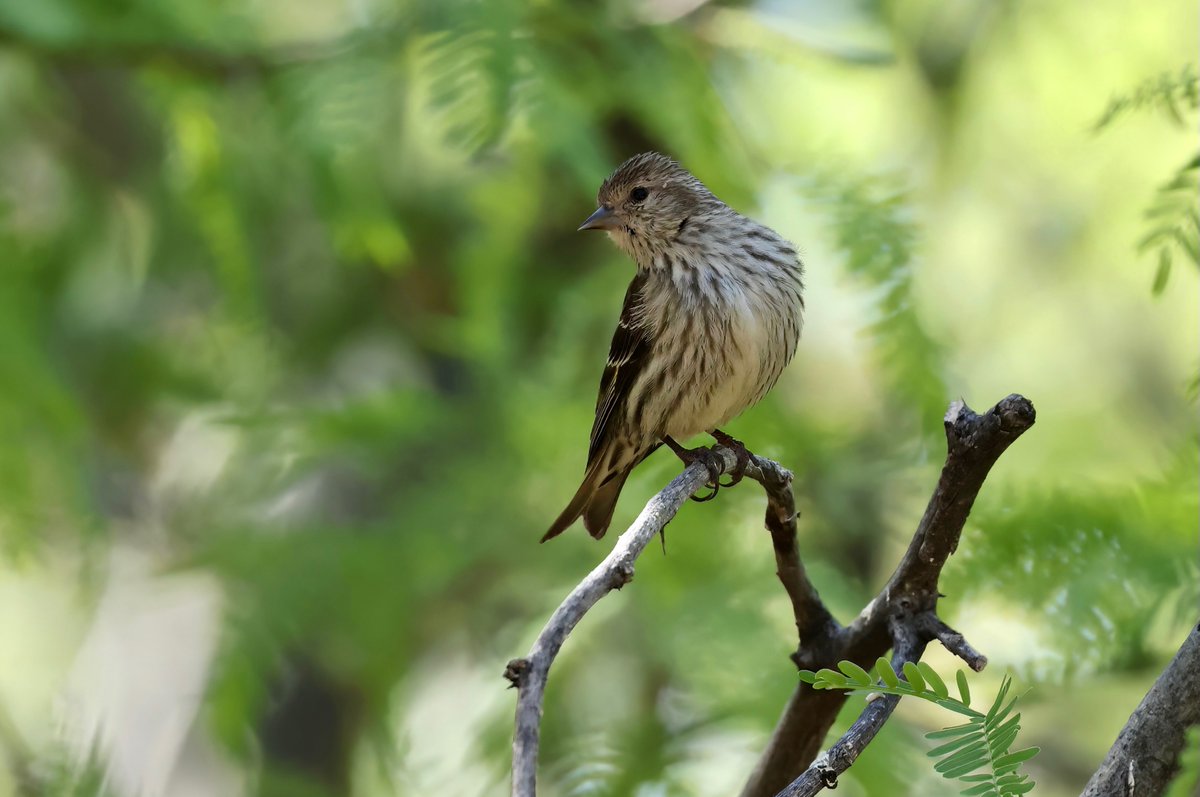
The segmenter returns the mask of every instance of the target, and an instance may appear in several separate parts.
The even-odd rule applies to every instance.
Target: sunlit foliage
[[[553,606],[610,546],[574,533],[543,547],[535,544],[581,472],[597,380],[631,267],[604,239],[574,234],[607,171],[630,154],[653,147],[676,156],[727,201],[796,241],[808,268],[808,318],[799,356],[769,399],[730,427],[741,440],[795,469],[804,556],[826,600],[846,620],[882,583],[920,515],[941,460],[940,413],[959,396],[980,411],[1013,390],[1033,399],[1040,419],[992,474],[946,577],[948,621],[1035,688],[1023,706],[1039,794],[1074,794],[1195,616],[1196,552],[1196,269],[1161,270],[1154,294],[1137,250],[1149,207],[1176,259],[1195,250],[1193,142],[1170,119],[1195,120],[1194,4],[1171,1],[1149,13],[1135,4],[870,2],[322,2],[0,1],[0,693],[1,795],[28,779],[49,792],[82,793],[102,782],[118,796],[196,775],[219,793],[296,795],[495,794],[506,781],[512,701],[499,674],[529,643]],[[556,663],[548,698],[543,768],[546,794],[734,794],[794,684],[794,630],[761,524],[761,497],[747,485],[685,510],[667,531],[667,556],[647,555],[633,584],[584,623]],[[954,794],[955,787],[924,771],[922,733],[941,720],[904,708],[843,782],[858,794]],[[618,529],[678,467],[660,453],[635,472],[616,514]]]

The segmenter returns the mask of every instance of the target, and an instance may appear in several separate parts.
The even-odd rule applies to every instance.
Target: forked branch
[[[980,416],[958,401],[951,405],[945,420],[948,447],[947,460],[933,495],[906,554],[886,585],[850,626],[841,627],[823,604],[799,557],[791,473],[773,461],[754,456],[745,475],[763,485],[767,495],[766,526],[771,534],[779,579],[791,600],[799,641],[793,660],[800,668],[817,669],[847,658],[867,665],[891,648],[896,670],[908,661],[917,662],[929,641],[936,639],[978,671],[987,659],[936,616],[937,586],[942,567],[956,546],[968,513],[989,470],[1001,453],[1035,421],[1031,402],[1013,394]],[[634,523],[618,540],[612,552],[567,596],[539,635],[527,657],[511,661],[505,674],[519,691],[513,747],[512,794],[516,797],[534,797],[543,699],[549,668],[571,630],[600,598],[632,580],[636,558],[674,516],[682,504],[708,481],[710,474],[701,463],[693,463],[651,500]],[[800,684],[787,706],[765,752],[742,793],[744,797],[812,795],[833,785],[873,738],[894,710],[896,698],[884,697],[872,702],[841,740],[814,763],[822,742],[846,697]],[[734,452],[717,446],[725,472],[736,466]]]

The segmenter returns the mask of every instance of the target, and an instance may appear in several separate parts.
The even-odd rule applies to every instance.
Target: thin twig
[[[510,661],[505,676],[519,689],[513,746],[512,794],[516,797],[533,797],[536,793],[536,778],[542,705],[549,669],[568,635],[591,607],[612,589],[619,589],[633,578],[635,561],[652,539],[664,529],[685,501],[708,481],[711,475],[700,462],[691,465],[649,501],[634,523],[620,536],[612,552],[576,586],[549,619],[526,658]],[[798,627],[833,621],[808,579],[796,551],[794,509],[789,472],[773,461],[755,456],[745,472],[747,477],[762,484],[768,495],[768,526],[772,531],[782,581],[792,599]],[[737,458],[731,450],[718,446],[713,448],[722,458],[724,472],[734,468]],[[790,547],[784,540],[790,532]]]
[[[982,415],[976,414],[962,401],[953,401],[944,418],[947,446],[947,458],[932,496],[908,549],[887,583],[849,629],[851,646],[871,634],[886,640],[885,626],[889,607],[900,595],[913,600],[916,609],[934,610],[938,595],[937,586],[943,566],[956,548],[970,510],[991,468],[1008,446],[1033,425],[1036,417],[1032,402],[1013,393]]]
[[[777,566],[777,574],[791,602],[799,639],[804,643],[816,644],[837,634],[840,628],[821,600],[817,591],[809,579],[799,554],[797,539],[797,514],[792,486],[793,473],[772,461],[754,455],[744,474],[762,485],[768,497],[765,519],[765,526],[771,535]]]
[[[710,475],[702,463],[696,462],[689,466],[665,488],[651,499],[630,528],[620,536],[612,552],[577,585],[556,610],[536,640],[528,656],[509,663],[505,676],[519,689],[513,747],[512,796],[517,797],[533,797],[536,793],[536,779],[543,696],[550,666],[570,632],[589,609],[605,595],[629,582],[634,575],[634,563],[650,541],[663,530],[686,500],[706,483]],[[734,464],[735,458],[732,452],[727,452],[727,468]]]
[[[965,662],[976,672],[980,672],[987,666],[987,657],[979,652],[968,643],[962,634],[954,630],[932,612],[925,612],[918,616],[915,621],[918,629],[929,638],[937,638],[947,650],[960,658]]]
[[[898,695],[882,695],[868,703],[858,718],[834,745],[811,764],[800,776],[778,793],[777,797],[812,797],[824,789],[836,789],[838,777],[849,769],[891,716],[900,699]],[[902,672],[904,663],[918,661],[925,650],[928,638],[919,632],[913,617],[901,614],[892,617],[890,624],[893,652],[891,663],[895,672]]]

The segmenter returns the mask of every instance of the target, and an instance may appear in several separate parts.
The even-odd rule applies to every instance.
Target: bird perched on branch
[[[686,449],[678,443],[704,431],[739,455],[730,485],[740,479],[750,455],[744,446],[717,428],[759,401],[772,387],[796,351],[803,319],[802,265],[794,248],[774,231],[733,211],[676,161],[655,152],[628,159],[599,187],[598,208],[578,229],[603,231],[636,262],[637,272],[628,289],[601,381],[584,480],[576,493],[541,541],[557,536],[581,517],[590,535],[600,539],[609,526],[619,494],[631,471],[664,442],[686,463],[702,460],[713,475],[709,499],[716,493],[721,464],[708,448]]]

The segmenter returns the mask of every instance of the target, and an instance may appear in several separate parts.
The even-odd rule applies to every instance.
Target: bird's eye
[[[633,202],[640,202],[646,199],[649,192],[647,188],[641,186],[637,186],[631,192],[630,197]]]

